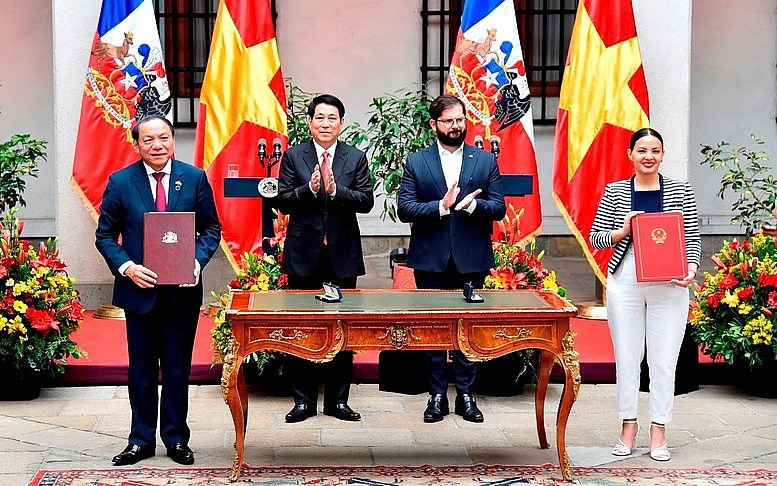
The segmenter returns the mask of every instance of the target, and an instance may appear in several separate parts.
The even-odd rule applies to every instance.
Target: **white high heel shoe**
[[[650,450],[650,456],[653,460],[661,462],[665,462],[670,460],[671,454],[669,450],[666,441],[663,444],[657,447]],[[650,436],[652,441],[652,428],[655,427],[665,429],[665,425],[652,422],[651,427]]]
[[[631,454],[634,448],[634,444],[637,436],[639,432],[639,425],[636,419],[629,420],[624,420],[622,424],[637,424],[636,430],[632,439],[632,443],[631,447],[624,443],[620,436],[618,440],[612,451],[612,455],[619,456],[627,456]]]

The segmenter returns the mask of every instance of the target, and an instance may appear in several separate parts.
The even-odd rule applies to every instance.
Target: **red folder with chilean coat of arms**
[[[163,285],[194,284],[196,280],[194,275],[195,243],[195,214],[191,212],[150,212],[144,214],[144,226],[143,265],[157,273],[157,285]]]
[[[688,270],[683,220],[683,215],[679,212],[659,212],[655,213],[644,213],[634,216],[631,223],[636,264],[636,282],[667,282],[673,279],[682,279],[687,276]]]

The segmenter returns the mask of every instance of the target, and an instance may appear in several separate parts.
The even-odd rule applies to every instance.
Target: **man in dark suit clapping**
[[[288,284],[290,289],[322,289],[322,282],[330,282],[347,289],[355,288],[358,276],[365,274],[359,227],[356,214],[370,212],[374,203],[367,158],[362,151],[338,141],[345,112],[343,102],[331,95],[321,95],[314,98],[308,108],[308,121],[313,140],[288,148],[281,161],[279,179],[279,193],[273,202],[278,209],[289,216],[282,269],[289,277]],[[299,422],[317,414],[319,375],[325,384],[323,413],[346,421],[358,421],[362,417],[350,408],[348,402],[353,360],[353,352],[339,352],[330,363],[317,364],[289,355],[285,365],[291,377],[294,407],[285,417],[286,422]]]
[[[204,171],[174,158],[175,142],[173,125],[162,116],[149,116],[139,121],[132,129],[133,145],[142,159],[110,175],[102,200],[96,235],[96,246],[114,275],[113,304],[125,311],[129,360],[128,387],[132,418],[127,448],[113,458],[114,465],[127,465],[155,455],[156,429],[158,419],[161,439],[173,461],[186,465],[194,463],[193,453],[188,445],[190,433],[187,423],[189,378],[196,329],[203,297],[200,273],[218,248],[221,232],[212,190]],[[156,211],[195,212],[195,260],[190,264],[197,283],[184,285],[156,285],[157,274],[143,264],[143,221],[145,213]],[[160,369],[162,380],[161,403],[157,391]]]
[[[435,99],[429,106],[430,124],[436,131],[438,142],[409,156],[405,166],[398,197],[398,216],[401,221],[412,223],[407,265],[413,269],[417,287],[424,289],[462,289],[465,283],[471,282],[475,288],[481,288],[485,278],[494,263],[491,236],[494,221],[502,220],[506,212],[501,179],[494,155],[464,143],[466,135],[466,113],[464,104],[454,96],[444,95]],[[440,422],[450,411],[447,396],[448,381],[445,373],[446,355],[445,351],[430,351],[425,353],[428,383],[431,396],[424,414],[424,422]],[[466,359],[460,351],[452,351],[451,356],[453,361],[456,392],[455,412],[468,421],[483,422],[483,415],[477,406],[471,390],[476,374],[476,364]]]

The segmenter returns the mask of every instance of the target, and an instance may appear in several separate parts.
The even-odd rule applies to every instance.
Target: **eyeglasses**
[[[457,118],[455,119],[438,119],[437,118],[436,123],[442,124],[444,126],[449,127],[455,124],[457,125],[461,125],[465,124],[466,120],[465,118]]]

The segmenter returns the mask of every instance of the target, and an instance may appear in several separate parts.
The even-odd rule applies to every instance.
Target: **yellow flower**
[[[742,315],[746,315],[750,313],[751,312],[753,308],[751,305],[746,304],[742,304],[738,307],[737,312]]]
[[[13,306],[14,310],[22,314],[26,312],[28,308],[27,304],[21,301],[15,300]]]
[[[766,318],[762,313],[757,318],[751,320],[743,327],[742,334],[747,337],[751,338],[753,344],[771,344],[773,325],[771,321]]]
[[[721,302],[726,304],[730,307],[732,308],[736,308],[737,307],[739,303],[739,299],[736,293],[731,293],[730,291],[726,291],[725,296],[721,301]]]
[[[542,280],[543,288],[551,290],[558,293],[559,288],[556,277],[555,271],[551,271],[549,275]]]

